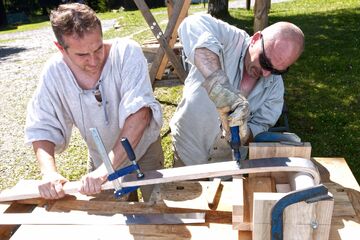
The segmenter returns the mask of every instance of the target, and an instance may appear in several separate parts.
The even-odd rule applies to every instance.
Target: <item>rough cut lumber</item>
[[[279,158],[257,159],[242,162],[240,170],[235,161],[222,162],[216,163],[195,165],[176,168],[165,169],[145,172],[145,177],[141,179],[137,179],[136,174],[126,175],[121,182],[122,187],[138,186],[163,183],[168,182],[181,181],[214,177],[236,175],[251,173],[278,172],[302,172],[309,173],[314,179],[315,184],[320,184],[320,177],[317,169],[313,163],[309,160],[301,158],[290,158]],[[30,198],[35,198],[40,197],[38,190],[39,181],[36,185],[36,180],[32,180],[32,183],[27,186],[15,186],[13,190],[4,190],[0,195],[0,201],[9,201]],[[64,184],[64,190],[66,194],[77,193],[81,182],[68,182]],[[105,183],[102,189],[108,189],[113,188],[112,183]]]

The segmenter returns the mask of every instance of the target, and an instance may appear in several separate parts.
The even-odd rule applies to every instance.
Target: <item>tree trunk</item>
[[[271,4],[271,0],[255,0],[254,11],[254,28],[253,26],[254,33],[262,30],[268,26],[268,15],[270,8]]]
[[[7,20],[5,7],[3,1],[4,0],[0,0],[0,26],[6,26],[7,24]]]
[[[214,17],[221,19],[223,19],[230,16],[228,9],[228,1],[230,0],[209,0],[208,7],[208,13],[210,14]]]

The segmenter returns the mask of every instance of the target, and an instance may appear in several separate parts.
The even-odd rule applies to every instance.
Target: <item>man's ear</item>
[[[251,44],[254,44],[257,40],[261,39],[262,36],[261,31],[257,31],[257,32],[253,34],[251,41]]]
[[[58,42],[54,41],[54,43],[59,50],[59,51],[63,53],[65,50],[63,46],[60,46],[62,45]]]

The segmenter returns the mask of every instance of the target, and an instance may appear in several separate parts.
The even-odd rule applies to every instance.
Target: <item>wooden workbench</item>
[[[0,204],[0,211],[17,213],[24,212],[35,212],[44,210],[65,212],[74,211],[84,211],[90,214],[140,213],[173,213],[196,212],[206,212],[206,224],[173,225],[133,225],[129,226],[121,225],[32,225],[10,226],[0,226],[0,240],[9,239],[13,240],[26,239],[72,239],[76,236],[86,239],[140,239],[239,239],[251,239],[251,235],[232,229],[231,206],[232,194],[236,194],[236,190],[232,189],[231,182],[221,182],[223,195],[217,196],[216,204],[211,208],[203,202],[205,192],[211,182],[189,182],[185,183],[174,183],[157,187],[158,191],[154,193],[153,201],[148,203],[141,203],[115,202],[111,194],[104,193],[95,197],[85,197],[80,195],[70,196],[60,200],[47,202],[39,199],[27,200]],[[352,239],[360,234],[360,189],[344,158],[312,158],[318,167],[321,174],[323,184],[327,186],[334,197],[334,206],[330,236],[330,240],[347,239]],[[190,205],[188,209],[170,207],[172,202],[176,204],[173,206]],[[176,193],[169,194],[172,188],[181,189],[182,194]],[[168,199],[162,203],[161,198]],[[182,184],[182,188],[174,185]]]

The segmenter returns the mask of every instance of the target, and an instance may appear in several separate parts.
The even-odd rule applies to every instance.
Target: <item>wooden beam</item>
[[[316,167],[310,160],[299,158],[269,158],[267,159],[256,159],[242,162],[241,168],[239,168],[238,164],[234,161],[204,164],[166,169],[145,172],[145,177],[141,179],[137,179],[136,174],[127,175],[123,178],[121,183],[122,187],[140,186],[147,185],[189,180],[200,179],[212,177],[228,176],[253,173],[276,172],[302,172],[309,173],[314,179],[315,184],[320,183],[320,177]],[[5,190],[0,193],[0,201],[9,201],[30,198],[35,198],[40,197],[38,186],[41,181],[31,180],[32,184],[15,186],[13,190]],[[77,181],[73,182],[68,182],[64,184],[64,190],[66,194],[77,193],[81,183]],[[112,183],[107,182],[102,187],[103,190],[113,188]]]

